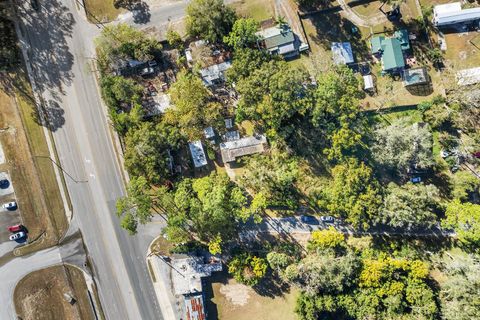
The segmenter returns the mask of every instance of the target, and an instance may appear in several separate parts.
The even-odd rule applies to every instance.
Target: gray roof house
[[[255,34],[259,37],[258,43],[259,47],[264,48],[272,54],[278,54],[282,55],[286,57],[293,57],[299,55],[298,41],[296,41],[294,33],[288,25],[278,25],[280,26],[271,27],[260,31]]]
[[[200,75],[205,85],[205,86],[209,87],[214,85],[223,83],[225,80],[225,72],[231,67],[231,63],[230,61],[226,61],[219,64],[216,64],[200,70]]]
[[[332,54],[333,58],[335,64],[339,65],[340,64],[349,64],[354,63],[354,58],[352,48],[350,43],[348,42],[332,42],[331,45]]]
[[[246,137],[236,140],[224,142],[220,144],[221,155],[224,163],[235,162],[236,158],[247,155],[263,152],[267,142],[266,137],[262,135],[252,136]]]

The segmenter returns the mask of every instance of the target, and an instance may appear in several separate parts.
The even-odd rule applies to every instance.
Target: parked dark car
[[[5,189],[9,187],[10,183],[7,179],[3,179],[1,180],[0,181],[0,188]]]
[[[410,182],[414,183],[418,183],[422,181],[421,177],[412,177],[410,180]]]
[[[318,220],[313,216],[309,215],[303,215],[300,217],[300,221],[303,223],[308,224],[318,224]]]
[[[30,4],[33,9],[37,11],[39,10],[40,6],[38,2],[38,0],[30,0]]]

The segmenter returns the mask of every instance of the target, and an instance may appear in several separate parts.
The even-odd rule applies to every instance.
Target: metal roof
[[[433,20],[436,25],[439,26],[465,22],[480,19],[480,8],[461,9],[461,5],[460,1],[455,3],[435,6],[434,9],[434,16]]]
[[[291,29],[287,26],[282,27],[277,26],[265,29],[256,33],[259,38],[264,41],[266,49],[270,50],[274,50],[283,45],[289,44],[294,42],[294,35]]]
[[[333,58],[335,64],[349,64],[354,62],[354,58],[352,48],[350,43],[348,42],[332,42],[331,47]]]
[[[185,312],[186,320],[207,320],[204,308],[203,296],[200,294],[196,295],[190,296],[185,296]]]
[[[422,67],[418,68],[410,69],[405,69],[403,72],[403,82],[405,86],[413,85],[424,84],[428,83],[429,79],[428,78],[428,74],[426,68]]]
[[[405,63],[402,50],[400,41],[395,38],[386,38],[382,43],[383,51],[381,61],[382,59],[383,69],[386,71],[404,67]]]
[[[200,74],[203,81],[206,86],[210,86],[214,84],[219,81],[223,81],[225,78],[225,71],[229,69],[231,66],[231,62],[229,61],[225,61],[225,62],[218,64],[216,64],[200,70]]]
[[[246,155],[263,152],[264,150],[264,145],[267,141],[265,136],[261,135],[255,136],[245,137],[241,139],[232,141],[228,141],[220,144],[222,159],[224,163],[231,162],[235,161],[237,157],[240,157]]]
[[[194,141],[189,143],[189,147],[195,167],[198,168],[207,165],[207,161],[204,150],[202,144],[200,140],[196,141]]]

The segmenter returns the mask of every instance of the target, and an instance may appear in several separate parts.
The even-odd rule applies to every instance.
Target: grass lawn
[[[252,288],[238,283],[232,279],[226,279],[226,275],[222,273],[217,273],[211,278],[212,286],[207,286],[207,310],[209,315],[209,319],[248,320],[275,320],[279,319],[286,320],[295,320],[297,318],[294,312],[295,304],[298,291],[294,289],[280,295],[272,294],[261,295],[255,292]]]
[[[445,34],[447,49],[445,53],[445,58],[451,63],[453,68],[457,70],[461,69],[477,67],[480,66],[480,33],[474,32],[468,33],[453,33]]]
[[[90,22],[95,23],[99,21],[104,22],[109,22],[115,20],[118,15],[122,12],[120,9],[116,9],[113,5],[113,0],[84,0],[85,7],[87,12],[88,12],[87,17]]]
[[[68,266],[55,266],[30,273],[17,284],[14,293],[14,298],[15,308],[19,318],[26,320],[59,319],[86,319],[84,320],[94,319],[94,315],[89,301],[86,283],[82,272],[76,268]],[[65,300],[64,293],[70,293],[76,301],[73,305]]]
[[[36,107],[28,96],[17,91],[16,93],[20,113],[30,149],[33,161],[41,186],[40,191],[44,199],[46,206],[45,210],[37,211],[37,214],[46,215],[39,218],[49,220],[45,227],[47,231],[51,226],[54,229],[47,233],[54,232],[56,237],[59,238],[65,233],[68,227],[68,222],[65,215],[64,205],[63,205],[52,162],[49,158],[44,158],[44,156],[49,156],[49,152],[43,128],[35,119],[34,111]],[[23,75],[18,76],[24,81],[24,86],[29,89],[28,93],[31,93],[29,85]],[[20,249],[23,255],[33,249],[27,246]]]
[[[249,17],[254,19],[259,22],[269,19],[274,17],[274,4],[272,0],[265,0],[261,1],[253,0],[240,0],[240,1],[232,3],[230,7],[234,8],[238,15],[244,17]]]

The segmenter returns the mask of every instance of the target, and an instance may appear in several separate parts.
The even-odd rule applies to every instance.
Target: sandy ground
[[[26,320],[85,320],[94,319],[84,278],[82,272],[72,267],[56,266],[31,273],[20,281],[15,290],[14,297],[16,310],[21,319]],[[74,303],[67,301],[66,295],[71,296],[75,299]]]

